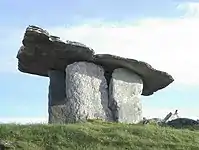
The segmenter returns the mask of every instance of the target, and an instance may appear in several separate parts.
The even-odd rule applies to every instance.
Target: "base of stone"
[[[66,111],[66,107],[67,109],[66,105],[56,105],[52,106],[49,106],[48,110],[49,116],[49,118],[48,123],[53,124],[64,124],[66,123],[66,119],[67,115],[66,117],[67,114],[65,113]]]
[[[97,116],[93,116],[85,113],[79,114],[75,114],[71,112],[70,111],[69,105],[65,104],[63,105],[59,105],[49,106],[48,113],[49,113],[48,122],[50,124],[65,124],[74,123],[87,122],[89,120],[93,120],[98,119],[104,121],[112,122],[113,121],[112,118],[104,118],[104,116],[101,117]]]

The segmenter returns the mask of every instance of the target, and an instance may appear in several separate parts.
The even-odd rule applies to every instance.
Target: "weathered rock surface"
[[[48,119],[48,123],[53,124],[51,123],[56,124],[63,124],[68,123],[67,116],[68,118],[68,109],[70,109],[67,104],[61,104],[59,105],[55,105],[49,106],[48,111],[49,116]]]
[[[83,121],[87,119],[97,119],[110,120],[112,119],[110,109],[109,111],[108,104],[108,92],[107,88],[108,88],[105,77],[104,76],[104,72],[103,68],[92,63],[84,62],[77,62],[67,66],[66,71],[66,96],[67,102],[66,104],[67,108],[66,117],[67,121],[65,122],[74,122]]]
[[[143,118],[143,120],[141,121],[143,124],[147,124],[151,123],[159,125],[162,125],[164,123],[162,119],[160,118],[153,118],[149,119]]]
[[[49,106],[58,105],[62,105],[66,103],[65,98],[66,97],[65,90],[65,72],[54,70],[49,70],[48,73],[49,79],[50,77],[49,92],[48,96],[49,100]]]
[[[22,40],[23,45],[20,49],[17,55],[17,57],[19,60],[18,69],[22,72],[28,73],[45,76],[48,76],[48,70],[52,69],[59,70],[64,70],[67,65],[77,61],[88,61],[92,59],[94,52],[91,48],[88,47],[83,44],[76,42],[68,41],[64,42],[60,40],[60,38],[55,36],[51,36],[47,31],[35,26],[29,26],[26,30],[23,41]]]
[[[167,122],[167,125],[178,128],[182,127],[187,126],[199,125],[199,122],[195,120],[187,118],[178,118]]]
[[[144,62],[133,59],[129,59],[111,55],[107,54],[94,55],[94,50],[88,47],[83,44],[76,42],[67,41],[65,42],[61,41],[59,37],[54,36],[50,35],[47,31],[35,26],[29,26],[26,30],[23,41],[22,40],[23,45],[20,49],[17,55],[18,61],[18,68],[21,72],[39,75],[44,76],[48,76],[48,70],[57,70],[64,71],[67,65],[71,64],[75,62],[83,61],[92,62],[98,65],[101,65],[105,70],[105,75],[108,82],[110,81],[111,75],[114,69],[121,68],[125,68],[133,71],[139,75],[142,78],[144,86],[142,93],[142,95],[148,96],[161,89],[164,88],[174,81],[171,75],[165,72],[157,70],[153,68],[148,64]]]
[[[13,142],[2,140],[0,138],[0,150],[14,149],[15,145],[14,147],[15,143]]]
[[[165,72],[157,70],[153,68],[148,64],[144,62],[133,59],[124,58],[112,55],[106,54],[97,54],[99,55],[95,55],[95,61],[93,61],[97,64],[104,66],[105,70],[109,72],[110,73],[115,69],[118,68],[125,68],[131,70],[136,73],[142,78],[144,86],[142,93],[142,95],[149,96],[147,95],[151,95],[155,92],[163,88],[164,88],[174,81],[174,80],[172,77],[172,76]],[[110,78],[110,75],[109,76],[106,78]]]
[[[136,74],[130,71],[125,69],[120,68],[113,71],[111,82],[110,80],[109,91],[109,106],[111,109],[113,113],[113,117],[115,121],[127,123],[137,123],[141,121],[142,119],[142,106],[140,100],[141,92],[142,94],[143,84],[142,79]]]

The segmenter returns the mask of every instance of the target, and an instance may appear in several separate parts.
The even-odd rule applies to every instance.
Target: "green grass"
[[[28,125],[4,124],[0,125],[0,139],[9,142],[13,142],[13,149],[20,150],[199,150],[199,132],[196,128],[186,129],[175,129],[167,127],[161,127],[153,125],[131,125],[112,123],[107,123],[95,120],[85,123],[72,124],[64,125],[40,125],[42,124]]]

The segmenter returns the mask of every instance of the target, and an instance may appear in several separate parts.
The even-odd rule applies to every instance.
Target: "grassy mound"
[[[190,130],[188,129],[174,129],[167,127],[161,127],[153,125],[131,125],[111,123],[107,123],[99,121],[89,121],[91,122],[84,123],[64,125],[43,125],[39,124],[31,125],[26,125],[4,124],[0,125],[0,140],[11,142],[10,144],[13,148],[11,149],[28,150],[125,150],[180,150],[199,150],[199,130],[195,129]]]

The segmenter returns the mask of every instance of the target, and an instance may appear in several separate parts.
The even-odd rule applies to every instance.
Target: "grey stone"
[[[171,117],[172,116],[172,112],[169,112],[162,121],[162,122],[166,123]]]
[[[66,103],[65,100],[66,95],[65,92],[65,72],[60,71],[56,70],[49,70],[48,73],[49,79],[50,77],[49,92],[48,96],[49,100],[49,106],[56,105],[61,105]]]
[[[66,104],[60,104],[62,105],[57,105],[49,106],[48,110],[49,116],[48,123],[53,124],[51,123],[56,124],[63,124],[67,123],[67,111],[68,109]]]
[[[49,70],[48,73],[49,78],[50,78],[49,90],[48,99],[49,97],[48,108],[48,114],[49,118],[48,122],[51,123],[59,123],[61,124],[66,122],[66,108],[67,110],[66,102],[65,85],[65,72],[60,71],[56,70]]]
[[[142,119],[142,107],[140,99],[141,93],[142,93],[143,85],[142,79],[136,74],[126,69],[120,68],[115,70],[114,71],[110,82],[109,89],[109,107],[112,111],[114,120],[118,122],[129,123],[137,123],[141,121]]]
[[[195,120],[188,118],[178,118],[167,122],[166,124],[172,127],[179,128],[186,126],[190,126],[199,125],[199,122],[198,122]]]
[[[103,68],[92,63],[84,62],[77,62],[67,66],[66,71],[66,83],[67,113],[67,121],[65,122],[73,122],[84,121],[88,119],[95,119],[110,120],[112,119],[110,109],[109,111],[108,104],[108,88],[105,77],[104,76],[104,72]]]
[[[102,65],[107,73],[106,78],[108,78],[108,81],[110,80],[109,78],[111,78],[111,73],[112,73],[114,69],[121,68],[125,68],[131,70],[136,73],[142,78],[144,86],[142,93],[142,95],[146,96],[151,95],[155,92],[159,90],[164,88],[174,81],[174,80],[172,77],[172,76],[165,72],[154,69],[152,66],[145,62],[140,61],[133,59],[124,58],[117,56],[106,54],[98,54],[97,56],[96,54],[94,60],[95,64]]]
[[[23,45],[18,52],[17,56],[18,60],[18,68],[21,72],[33,74],[43,76],[48,76],[48,70],[54,69],[55,70],[60,70],[64,71],[66,66],[73,63],[77,61],[87,61],[92,60],[94,53],[92,49],[81,43],[67,40],[66,42],[60,40],[60,38],[49,34],[47,31],[39,27],[34,26],[30,26],[26,28],[26,29],[22,43],[23,43]]]
[[[3,140],[0,139],[0,150],[14,149],[15,145],[15,142],[8,141],[6,140],[7,141]]]

